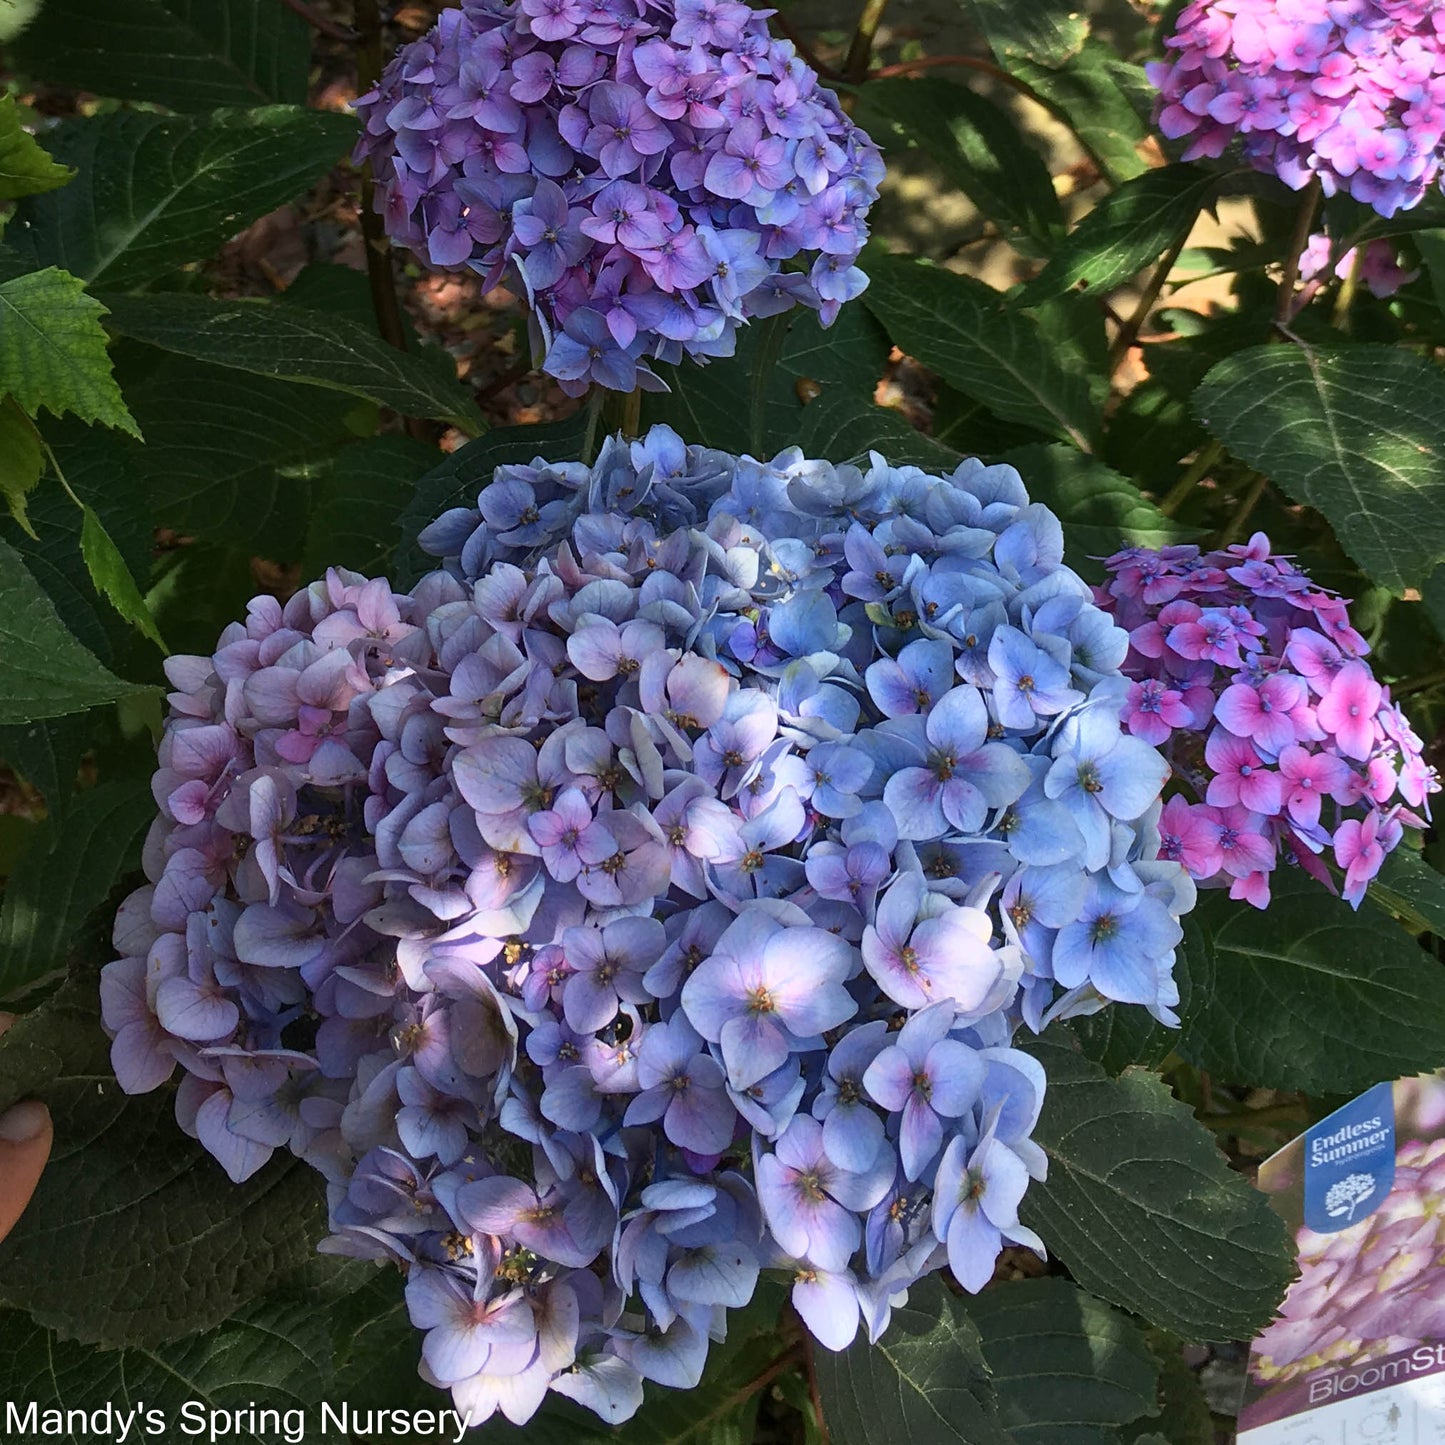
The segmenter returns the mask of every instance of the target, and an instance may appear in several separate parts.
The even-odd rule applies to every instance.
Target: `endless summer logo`
[[[1304,1219],[1309,1228],[1319,1233],[1332,1233],[1348,1228],[1377,1209],[1393,1187],[1395,1162],[1395,1126],[1392,1085],[1381,1083],[1310,1130],[1305,1138]]]

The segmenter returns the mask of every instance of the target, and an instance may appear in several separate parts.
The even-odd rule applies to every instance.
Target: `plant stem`
[[[770,23],[783,37],[792,43],[799,57],[824,80],[837,81],[843,79],[842,74],[822,61],[780,10],[772,16]]]
[[[1159,505],[1160,511],[1167,516],[1173,516],[1183,504],[1199,482],[1224,454],[1224,447],[1218,441],[1210,441],[1199,453],[1196,458]]]
[[[816,1368],[814,1339],[805,1325],[800,1330],[803,1368],[808,1387],[810,1400],[821,1445],[830,1445],[831,1438],[825,1415]]]
[[[1438,670],[1391,686],[1391,696],[1396,699],[1401,696],[1423,691],[1441,683],[1445,683],[1445,670]]]
[[[359,37],[356,32],[339,25],[314,11],[302,0],[281,0],[282,4],[299,16],[320,33],[339,41],[350,44],[355,43]]]
[[[601,398],[600,416],[604,435],[620,432],[625,439],[634,439],[640,434],[641,388],[626,393],[598,387]]]
[[[866,0],[844,64],[843,74],[845,79],[854,84],[860,83],[867,79],[872,59],[875,39],[889,0]]]
[[[1117,333],[1108,353],[1106,364],[1106,374],[1111,377],[1137,339],[1144,323],[1157,302],[1164,286],[1186,244],[1195,222],[1192,217],[1188,226],[1184,228],[1154,269],[1135,309]]]
[[[1275,1105],[1252,1110],[1246,1109],[1215,1115],[1198,1115],[1200,1122],[1213,1131],[1228,1133],[1242,1127],[1285,1127],[1301,1121],[1307,1114],[1305,1105],[1297,1103]]]
[[[1313,179],[1305,190],[1296,214],[1295,225],[1289,242],[1290,250],[1286,258],[1276,301],[1274,320],[1277,327],[1286,326],[1294,317],[1294,294],[1299,275],[1302,255],[1308,244],[1309,238],[1322,193],[1320,182]]]
[[[1243,531],[1244,526],[1264,492],[1268,484],[1268,478],[1262,474],[1257,473],[1243,501],[1222,530],[1220,538],[1220,546],[1227,546],[1236,541]]]
[[[395,350],[406,351],[407,347],[400,303],[396,290],[389,243],[382,218],[375,208],[376,191],[372,168],[369,162],[362,169],[361,222],[371,296],[379,333]],[[382,22],[378,0],[355,0],[355,16],[359,42],[357,55],[358,89],[363,95],[376,85],[382,72]]]
[[[1349,327],[1349,316],[1358,287],[1364,258],[1364,247],[1355,247],[1354,252],[1354,259],[1336,297],[1332,313],[1332,325],[1348,333]]]
[[[869,78],[875,80],[898,78],[929,69],[943,67],[972,69],[987,75],[1015,89],[1032,99],[1038,100],[1036,93],[1024,82],[990,61],[967,55],[944,55],[923,57],[886,66],[872,72]]]

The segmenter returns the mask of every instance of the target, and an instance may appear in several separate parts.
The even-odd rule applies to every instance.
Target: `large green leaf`
[[[1140,146],[1152,135],[1147,121],[1153,97],[1141,66],[1122,57],[1115,46],[1090,36],[1079,51],[1055,69],[1017,55],[1007,61],[1008,68],[1034,92],[1073,132],[1111,180],[1119,183],[1145,171],[1149,166],[1140,153]]]
[[[0,999],[13,1000],[63,968],[74,941],[90,912],[107,897],[120,875],[139,864],[141,839],[155,816],[155,805],[145,780],[111,780],[85,791],[57,822],[48,821],[7,882],[0,910]]]
[[[87,1418],[103,1418],[108,1405],[127,1426],[127,1440],[144,1440],[164,1429],[171,1439],[206,1431],[213,1409],[227,1422],[225,1439],[235,1445],[279,1445],[297,1438],[296,1425],[319,1424],[319,1412],[311,1408],[325,1392],[331,1361],[325,1320],[307,1299],[267,1300],[243,1309],[213,1333],[159,1346],[103,1352],[59,1338],[18,1310],[0,1309],[0,1406],[11,1401],[23,1430],[14,1442],[56,1440],[65,1445],[90,1445],[98,1437],[65,1421],[66,1410],[87,1411]],[[278,1416],[262,1416],[261,1410],[279,1412]]]
[[[22,128],[15,100],[9,95],[0,97],[0,202],[12,201],[22,197],[56,189],[69,183],[74,173],[67,167],[57,164],[32,136]]]
[[[966,1300],[966,1310],[980,1331],[984,1358],[998,1395],[999,1416],[1016,1445],[1118,1445],[1116,1427],[1155,1413],[1158,1366],[1140,1331],[1123,1315],[1064,1279],[1041,1278],[1002,1284]]]
[[[355,122],[346,116],[281,105],[246,111],[222,111],[204,118],[167,117],[128,110],[64,123],[46,136],[55,158],[78,169],[79,177],[62,191],[23,200],[5,235],[37,266],[58,265],[105,289],[130,290],[149,284],[189,262],[209,257],[224,241],[310,186],[343,157],[356,134]]]
[[[1128,1445],[1216,1445],[1216,1435],[1209,1407],[1197,1374],[1185,1360],[1181,1341],[1164,1331],[1148,1330],[1146,1339],[1160,1369],[1158,1391],[1159,1415],[1142,1418],[1121,1432]]]
[[[60,824],[68,811],[85,749],[90,738],[92,720],[86,713],[76,713],[38,723],[0,727],[0,759],[44,797],[47,822]]]
[[[277,561],[298,560],[305,540],[311,502],[311,476],[321,474],[338,446],[354,436],[346,422],[358,403],[345,393],[266,378],[168,356],[127,390],[148,444],[136,450],[135,462],[157,523],[203,539],[238,543]]]
[[[114,676],[66,630],[53,604],[12,547],[0,539],[0,726],[34,722],[85,710],[100,703],[112,702],[145,689]]]
[[[1031,305],[1079,287],[1103,293],[1125,282],[1156,261],[1174,243],[1182,240],[1217,182],[1216,176],[1198,166],[1178,164],[1144,172],[1106,195],[1067,236],[1043,270],[1021,292],[1021,304]]]
[[[1027,60],[1049,68],[1058,68],[1079,52],[1089,34],[1089,23],[1076,0],[1033,0],[1021,5],[1017,0],[971,0],[971,9],[999,59],[1007,64],[1017,60]]]
[[[1045,1067],[1050,1082],[1034,1137],[1049,1155],[1048,1179],[1030,1185],[1020,1213],[1085,1289],[1187,1339],[1247,1339],[1270,1318],[1293,1273],[1293,1244],[1284,1222],[1227,1162],[1208,1134],[1153,1073],[1132,1069],[1115,1080],[1061,1038],[1051,1034],[1024,1045]]]
[[[879,255],[869,263],[871,283],[863,298],[896,344],[959,390],[980,402],[1001,418],[1021,422],[1090,450],[1097,431],[1097,419],[1084,376],[1065,370],[1033,319],[1011,307],[1000,293],[981,282],[926,263]]]
[[[1445,380],[1437,365],[1412,351],[1379,345],[1356,345],[1322,349],[1268,344],[1238,353],[1214,366],[1195,395],[1195,409],[1202,423],[1236,455],[1262,472],[1294,500],[1317,508],[1329,521],[1341,546],[1372,579],[1397,594],[1421,585],[1445,554],[1445,452],[1441,440],[1441,420],[1445,415]]]
[[[1047,504],[1063,522],[1068,563],[1090,581],[1102,581],[1105,573],[1095,559],[1109,556],[1126,544],[1160,548],[1189,534],[1161,511],[1128,478],[1074,449],[1059,444],[1018,447],[999,458],[1018,468],[1032,499]]]
[[[286,381],[304,382],[372,400],[407,416],[445,419],[472,436],[482,429],[482,420],[469,393],[457,380],[448,360],[445,373],[425,358],[396,350],[371,330],[345,318],[295,306],[248,300],[220,301],[193,295],[107,297],[110,328],[135,340],[206,363]]]
[[[815,1364],[828,1431],[837,1445],[877,1445],[881,1432],[908,1445],[1010,1445],[1011,1437],[1002,1424],[979,1332],[966,1309],[935,1275],[909,1290],[907,1304],[893,1309],[889,1328],[877,1345],[861,1338],[841,1353],[817,1351]]]
[[[998,223],[1009,237],[1031,252],[1051,247],[1064,229],[1064,216],[1047,167],[1040,153],[1022,139],[1018,127],[997,105],[959,83],[935,77],[873,81],[860,89],[855,117],[890,152],[896,143],[919,152],[968,197],[984,216]]]
[[[330,566],[344,567],[372,576],[388,572],[395,547],[398,519],[411,500],[417,480],[438,463],[438,450],[404,436],[390,435],[359,440],[342,449],[313,484],[314,498],[300,572],[306,577],[318,577]]]
[[[963,460],[963,454],[912,427],[900,411],[836,391],[825,392],[803,408],[789,441],[803,450],[806,455],[836,462],[857,461],[866,467],[870,451],[876,451],[895,466],[912,465],[936,472],[952,473]]]
[[[11,397],[0,398],[0,498],[21,529],[33,536],[34,530],[28,518],[28,498],[38,484],[45,468],[45,461],[40,435],[29,417]]]
[[[1322,1094],[1352,1094],[1378,1082],[1445,1066],[1445,967],[1367,900],[1357,913],[1297,869],[1273,874],[1271,903],[1263,912],[1208,890],[1187,922],[1192,969],[1199,954],[1210,986],[1198,987],[1192,1017],[1177,1046],[1182,1056],[1222,1078],[1244,1084]]]
[[[282,1155],[245,1183],[235,1186],[200,1146],[182,1133],[174,1117],[171,1091],[127,1098],[114,1081],[97,1015],[94,978],[75,980],[39,1009],[25,1016],[0,1042],[0,1108],[31,1094],[47,1102],[55,1125],[55,1149],[29,1209],[0,1249],[0,1303],[24,1308],[41,1324],[87,1344],[153,1346],[213,1328],[308,1259],[320,1221],[323,1187],[312,1169]]]
[[[1428,932],[1445,939],[1445,877],[1412,848],[1407,845],[1398,847],[1387,856],[1379,873],[1368,887],[1371,901],[1403,920],[1412,930]]]
[[[768,338],[762,325],[748,326],[740,335],[736,355],[701,366],[691,363],[659,368],[671,390],[643,397],[642,423],[671,425],[691,444],[713,446],[733,452],[759,452],[768,457],[789,446],[801,445],[807,414],[819,400],[832,405],[843,397],[862,413],[874,410],[871,399],[888,361],[888,341],[877,321],[862,307],[845,307],[831,328],[823,328],[813,313],[797,311],[764,324],[787,327],[769,365],[766,341],[777,341],[776,332]]]
[[[130,100],[152,101],[179,110],[205,111],[224,106],[253,106],[272,102],[303,103],[306,96],[312,33],[304,20],[277,0],[47,0],[38,17],[12,46],[13,64],[47,81]]]
[[[136,635],[98,588],[83,551],[86,512],[76,506],[53,474],[45,477],[29,501],[35,534],[26,536],[17,528],[0,521],[0,537],[10,541],[75,638],[106,665],[126,672]],[[70,422],[58,424],[47,421],[43,430],[70,487],[86,509],[95,514],[121,554],[120,561],[134,580],[149,575],[155,523],[141,496],[140,475],[133,462],[144,450],[127,436]],[[154,654],[145,657],[142,667],[154,674]],[[118,565],[112,553],[109,565]]]
[[[57,417],[70,413],[87,422],[114,427],[140,435],[113,377],[105,331],[99,323],[107,308],[85,292],[83,280],[65,271],[51,267],[0,283],[0,396],[8,394],[33,418],[43,407]]]

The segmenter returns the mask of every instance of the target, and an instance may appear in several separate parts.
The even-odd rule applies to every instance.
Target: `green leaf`
[[[984,1358],[998,1395],[999,1416],[1016,1445],[1117,1445],[1116,1427],[1157,1412],[1156,1393],[1159,1368],[1140,1331],[1124,1316],[1063,1278],[1043,1278],[998,1284],[965,1301],[967,1312],[980,1331]]]
[[[122,616],[164,651],[168,650],[136,582],[119,551],[92,507],[82,504],[81,550],[90,576],[97,590],[105,596]]]
[[[134,630],[96,589],[82,552],[83,508],[77,507],[53,471],[30,498],[30,511],[36,535],[28,537],[0,522],[0,537],[7,537],[21,555],[24,564],[50,598],[68,631],[107,666],[120,670],[127,663],[136,640]],[[133,460],[144,452],[129,436],[68,421],[61,423],[45,422],[44,434],[73,494],[97,514],[134,577],[147,575],[154,542],[154,522],[142,500],[140,477]],[[146,649],[142,666],[151,666],[153,657]]]
[[[11,546],[0,540],[0,670],[0,725],[27,723],[65,715],[147,690],[115,677],[65,629],[54,606]]]
[[[815,1364],[826,1423],[835,1445],[876,1445],[884,1425],[889,1436],[908,1445],[1011,1445],[1011,1438],[1001,1422],[978,1328],[960,1301],[933,1274],[911,1289],[906,1304],[893,1310],[889,1328],[877,1345],[862,1338],[840,1353],[817,1350]]]
[[[0,727],[0,759],[41,794],[45,802],[48,823],[60,823],[68,811],[83,756],[92,732],[92,718],[83,712],[38,723]]]
[[[65,1445],[92,1445],[96,1438],[88,1429],[49,1430],[41,1412],[73,1410],[102,1413],[109,1404],[123,1420],[139,1404],[154,1415],[142,1415],[127,1433],[128,1441],[147,1440],[147,1426],[158,1424],[177,1440],[183,1425],[204,1433],[212,1409],[236,1413],[244,1421],[248,1407],[285,1412],[310,1406],[322,1397],[330,1371],[329,1344],[324,1318],[305,1299],[261,1302],[240,1311],[216,1331],[166,1345],[101,1352],[56,1336],[18,1310],[0,1310],[0,1400],[13,1402],[25,1423],[32,1402],[36,1405],[35,1431],[22,1438],[58,1440]],[[295,1420],[283,1420],[282,1430],[240,1428],[224,1435],[229,1445],[282,1445]],[[203,1413],[181,1414],[193,1400]],[[302,1419],[316,1422],[319,1413],[311,1409]]]
[[[272,102],[305,102],[312,36],[305,21],[276,0],[47,0],[39,18],[12,46],[13,64],[53,83],[129,100],[153,101],[177,110],[207,111],[222,106],[254,106]]]
[[[758,353],[763,340],[762,327],[750,326],[740,334],[737,355],[701,366],[691,363],[658,369],[668,382],[670,392],[645,394],[641,414],[644,426],[660,423],[671,425],[691,444],[714,446],[734,452],[753,450],[768,457],[790,445],[802,445],[798,432],[815,401],[846,395],[860,411],[873,411],[872,397],[887,364],[888,343],[879,324],[861,307],[845,307],[832,328],[823,328],[813,313],[792,316],[776,365],[758,367]],[[756,415],[760,402],[765,412],[761,419]]]
[[[314,498],[300,570],[305,577],[320,577],[329,566],[344,567],[372,576],[387,573],[395,547],[398,519],[411,499],[416,482],[438,462],[438,450],[403,436],[388,435],[364,439],[346,446],[314,484]]]
[[[207,540],[236,543],[275,561],[297,561],[304,545],[311,501],[311,477],[321,475],[341,444],[355,438],[347,422],[357,403],[349,394],[271,379],[167,356],[126,390],[149,441],[133,458],[157,523]]]
[[[1406,844],[1387,855],[1379,874],[1369,885],[1368,892],[1372,902],[1403,920],[1413,930],[1431,933],[1438,937],[1445,937],[1445,876]]]
[[[58,822],[48,821],[9,879],[0,908],[0,999],[12,1000],[64,970],[66,958],[89,914],[106,899],[118,878],[140,864],[140,841],[157,812],[148,785],[142,781],[105,781],[81,794]]]
[[[246,300],[222,301],[191,295],[108,297],[110,329],[133,339],[195,360],[280,380],[307,383],[369,399],[405,415],[446,420],[473,437],[484,427],[471,395],[450,370],[441,373],[424,358],[394,349],[371,330],[347,319],[291,305]]]
[[[283,1154],[242,1185],[234,1185],[202,1148],[179,1130],[169,1089],[141,1097],[124,1096],[115,1082],[97,1015],[94,979],[77,978],[40,1008],[24,1016],[0,1042],[0,1110],[21,1096],[35,1095],[48,1104],[55,1126],[56,1146],[31,1205],[0,1249],[0,1303],[25,1308],[39,1324],[86,1343],[151,1347],[213,1328],[309,1259],[321,1218],[324,1190],[312,1169]]]
[[[1159,510],[1128,478],[1071,448],[1056,444],[1018,447],[999,458],[1017,468],[1032,499],[1045,504],[1059,516],[1064,528],[1068,563],[1091,582],[1104,580],[1103,568],[1093,559],[1110,556],[1125,544],[1159,548],[1191,534]]]
[[[1077,54],[1055,70],[1020,57],[1009,59],[1008,68],[1069,127],[1112,182],[1122,182],[1149,169],[1139,149],[1152,133],[1147,121],[1153,99],[1141,66],[1124,59],[1111,44],[1090,36]]]
[[[1040,273],[1020,293],[1020,304],[1031,306],[1080,286],[1101,294],[1121,285],[1158,260],[1171,245],[1182,240],[1219,180],[1213,174],[1195,166],[1178,164],[1144,172],[1106,195],[1069,234]]]
[[[1297,869],[1274,874],[1270,907],[1261,911],[1206,890],[1187,922],[1192,967],[1197,950],[1208,970],[1209,988],[1201,988],[1189,1026],[1179,1040],[1178,1052],[1189,1061],[1226,1080],[1263,1087],[1326,1094],[1359,1092],[1377,1082],[1436,1068],[1445,1057],[1445,969],[1408,934],[1366,900],[1357,913]]]
[[[50,191],[65,185],[73,178],[74,172],[67,167],[57,164],[32,136],[22,128],[17,107],[13,96],[0,96],[0,202],[12,201],[24,196]]]
[[[272,106],[250,111],[224,111],[202,118],[165,117],[130,110],[65,122],[47,137],[57,159],[78,168],[78,179],[62,191],[22,201],[6,233],[8,241],[23,235],[26,253],[37,267],[56,264],[107,290],[132,290],[148,285],[185,264],[209,257],[224,241],[313,184],[343,157],[357,133],[351,117],[285,106]]]
[[[1050,1157],[1048,1179],[1031,1184],[1020,1209],[1022,1221],[1039,1233],[1083,1288],[1187,1339],[1247,1339],[1270,1318],[1293,1274],[1293,1243],[1285,1223],[1241,1176],[1233,1172],[1207,1132],[1152,1072],[1131,1070],[1115,1080],[1058,1035],[1051,1034],[1023,1045],[1044,1065],[1050,1082],[1034,1137]]]
[[[1436,365],[1411,351],[1380,345],[1357,345],[1318,350],[1302,346],[1265,345],[1236,354],[1213,367],[1195,395],[1195,409],[1203,425],[1238,457],[1262,472],[1294,500],[1314,507],[1328,519],[1341,546],[1372,579],[1398,595],[1425,582],[1434,565],[1445,557],[1445,457],[1441,451],[1440,420],[1445,414],[1445,381]]]
[[[872,81],[858,90],[856,118],[882,146],[892,151],[892,139],[919,151],[988,218],[998,223],[1013,240],[1032,252],[1052,247],[1064,230],[1064,215],[1043,157],[1022,139],[1017,126],[999,107],[961,84],[933,77]]]
[[[1098,425],[1084,377],[1064,370],[1032,319],[1009,306],[1002,295],[982,282],[923,262],[878,255],[869,264],[870,286],[864,294],[865,305],[880,319],[894,342],[956,388],[988,407],[998,417],[1027,424],[1090,451]]]
[[[1184,1359],[1180,1340],[1164,1331],[1149,1330],[1146,1338],[1160,1370],[1158,1391],[1159,1413],[1135,1424],[1122,1432],[1124,1440],[1131,1445],[1215,1445],[1216,1437],[1210,1411],[1197,1375]]]
[[[44,471],[45,461],[40,437],[33,423],[11,396],[0,399],[0,494],[18,525],[32,537],[36,536],[27,514],[27,498],[39,482]]]
[[[0,284],[0,395],[9,394],[32,419],[42,407],[57,416],[72,413],[84,421],[118,428],[136,436],[140,434],[115,382],[101,320],[106,307],[85,292],[83,280],[64,271],[51,267]]]
[[[1021,58],[1049,68],[1057,68],[1078,54],[1089,34],[1089,23],[1075,0],[1033,0],[1023,5],[1016,0],[972,0],[971,9],[995,54],[1006,64]]]
[[[806,455],[838,462],[857,461],[866,466],[869,451],[877,450],[894,466],[914,465],[935,472],[952,473],[962,462],[963,454],[914,428],[899,411],[831,389],[804,407],[792,433],[792,443],[800,447]]]

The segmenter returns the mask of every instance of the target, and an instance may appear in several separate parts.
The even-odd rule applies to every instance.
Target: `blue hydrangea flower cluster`
[[[1229,887],[1231,896],[1265,908],[1270,898],[1269,876],[1282,856],[1335,890],[1325,859],[1330,853],[1345,876],[1344,897],[1355,907],[1407,826],[1424,827],[1439,780],[1422,755],[1423,743],[1365,661],[1370,645],[1351,624],[1345,600],[1316,584],[1287,557],[1273,553],[1268,536],[1256,532],[1248,542],[1205,554],[1195,545],[1126,549],[1106,560],[1112,577],[1099,599],[1130,637],[1124,672],[1132,680],[1122,713],[1128,733],[1163,747],[1185,792],[1169,797],[1159,823],[1165,856],[1179,860],[1198,881]]]
[[[1297,191],[1317,176],[1327,195],[1344,192],[1388,217],[1418,204],[1439,177],[1445,128],[1445,10],[1430,0],[1194,0],[1182,10],[1166,45],[1173,57],[1148,66],[1149,77],[1161,94],[1157,122],[1165,137],[1188,140],[1183,158],[1216,157],[1238,136],[1246,158],[1259,170],[1274,172]]]
[[[644,1379],[686,1389],[765,1269],[783,1271],[801,1319],[827,1348],[884,1332],[892,1306],[922,1274],[947,1267],[969,1291],[987,1284],[1004,1245],[1044,1248],[1017,1211],[1047,1160],[1032,1138],[1047,1080],[1014,1033],[1123,999],[1174,1023],[1173,954],[1194,889],[1179,863],[1158,860],[1162,756],[1120,727],[1126,639],[1064,563],[1061,525],[1008,467],[967,462],[947,478],[884,462],[836,467],[789,451],[766,463],[689,446],[661,426],[636,443],[610,438],[596,464],[502,466],[473,508],[446,513],[423,537],[445,564],[408,593],[336,571],[282,605],[260,598],[209,657],[175,658],[145,886],[122,907],[102,993],[117,1075],[127,1090],[153,1089],[182,1066],[177,1115],[238,1180],[287,1147],[330,1181],[331,1251],[400,1263],[426,1376],[473,1416],[527,1420],[550,1389],[618,1422],[638,1408]]]
[[[662,386],[646,361],[731,356],[740,324],[802,304],[817,309],[825,325],[867,284],[855,261],[867,237],[866,216],[884,171],[879,152],[787,42],[770,39],[764,15],[735,0],[466,0],[393,60],[377,88],[357,102],[366,125],[357,158],[372,160],[389,234],[436,267],[472,267],[490,288],[512,277],[531,303],[534,350],[567,393],[580,396],[590,382],[621,391]]]

